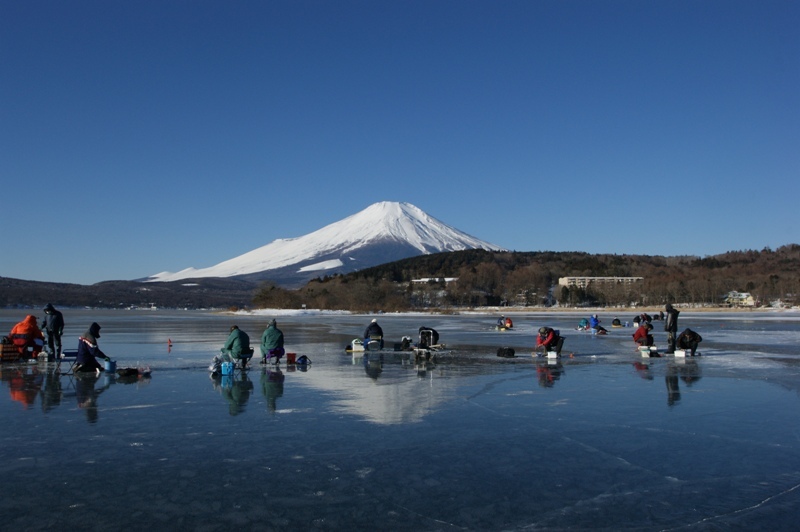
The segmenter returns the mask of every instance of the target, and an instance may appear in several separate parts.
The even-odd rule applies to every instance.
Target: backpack
[[[497,351],[497,356],[500,357],[507,358],[511,358],[515,357],[515,351],[513,348],[507,347],[500,347]]]

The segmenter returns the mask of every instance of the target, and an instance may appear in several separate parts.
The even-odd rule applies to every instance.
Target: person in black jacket
[[[383,334],[382,328],[378,324],[376,319],[372,319],[371,323],[366,327],[364,334],[364,340],[365,344],[369,342],[371,338],[376,339],[380,338],[380,345],[382,349],[384,345]]]
[[[672,304],[666,303],[665,308],[666,313],[665,330],[667,333],[667,349],[666,353],[669,354],[674,353],[675,349],[675,344],[678,327],[678,319],[679,311],[673,308]]]
[[[45,316],[43,323],[43,328],[47,334],[47,345],[49,354],[57,359],[62,351],[62,343],[61,338],[63,334],[64,324],[63,314],[54,308],[52,304],[48,303],[44,308]]]
[[[418,347],[423,348],[427,348],[433,345],[437,345],[439,341],[439,333],[435,330],[429,327],[423,326],[419,328],[419,333],[420,339]]]
[[[702,338],[698,333],[687,328],[677,337],[676,343],[678,348],[691,351],[691,356],[695,356],[698,345],[702,340]]]

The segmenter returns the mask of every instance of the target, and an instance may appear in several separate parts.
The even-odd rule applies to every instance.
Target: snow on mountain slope
[[[501,250],[501,248],[466,234],[432,217],[417,207],[407,203],[389,202],[378,202],[360,212],[301,237],[286,239],[278,239],[257,249],[207,268],[198,269],[188,268],[175,273],[163,272],[148,277],[145,281],[172,281],[191,278],[245,276],[298,265],[296,271],[309,272],[333,268],[338,260],[341,265],[348,263],[348,258],[355,261],[351,255],[356,251],[363,257],[371,246],[387,248],[387,244],[396,244],[398,248],[403,248],[405,257],[388,257],[381,262],[356,265],[362,268],[396,260],[409,256],[467,249]]]

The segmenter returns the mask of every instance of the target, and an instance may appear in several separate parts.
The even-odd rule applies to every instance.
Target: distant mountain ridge
[[[480,249],[502,252],[502,248],[467,234],[434,218],[415,206],[407,203],[383,201],[373,204],[360,212],[301,237],[276,240],[257,249],[207,268],[189,268],[176,272],[161,272],[142,280],[146,282],[165,282],[212,277],[241,279],[255,282],[269,280],[286,287],[298,287],[319,276],[351,272],[410,257],[434,253],[472,249]]]

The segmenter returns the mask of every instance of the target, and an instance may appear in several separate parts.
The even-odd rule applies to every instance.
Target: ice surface
[[[494,331],[495,316],[379,315],[389,345],[423,325],[435,327],[451,351],[429,363],[416,362],[410,354],[385,350],[371,359],[345,354],[344,347],[374,316],[312,313],[284,316],[270,310],[257,315],[187,312],[65,311],[67,348],[92,320],[104,326],[99,345],[123,367],[146,363],[154,369],[151,380],[56,376],[51,365],[2,365],[0,416],[3,420],[1,474],[16,496],[0,498],[0,514],[7,529],[116,529],[123,521],[139,529],[400,529],[404,530],[621,529],[794,529],[800,496],[800,335],[796,321],[682,313],[680,325],[702,333],[701,357],[643,359],[635,351],[629,329],[613,329],[603,338],[573,330],[580,315],[531,314],[514,316],[515,331]],[[210,379],[205,368],[235,322],[255,340],[275,315],[287,339],[287,350],[312,358],[310,367],[264,371],[259,367],[232,378]],[[559,328],[566,339],[562,359],[553,362],[529,356],[535,332],[542,324]],[[0,310],[0,328],[10,329],[20,312]],[[515,347],[517,358],[501,359],[494,354],[499,346]],[[666,346],[664,329],[656,322],[656,342]]]

